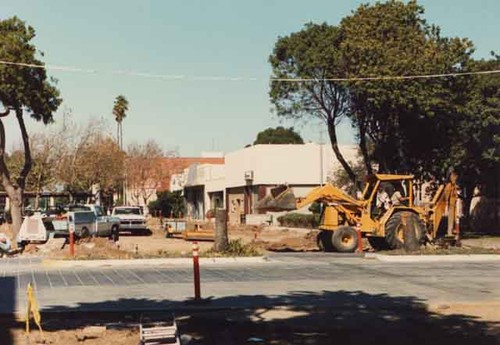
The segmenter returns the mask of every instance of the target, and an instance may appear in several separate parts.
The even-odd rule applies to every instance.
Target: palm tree
[[[128,102],[124,95],[118,95],[115,100],[113,110],[113,114],[117,123],[117,144],[123,152],[123,141],[122,122],[125,117],[128,110]],[[121,194],[122,202],[126,205],[126,174],[124,177],[123,184],[119,193]]]
[[[113,114],[117,123],[117,141],[119,146],[123,151],[123,141],[122,122],[125,117],[126,117],[126,113],[128,110],[128,102],[124,95],[120,95],[116,97],[114,104],[113,110]]]

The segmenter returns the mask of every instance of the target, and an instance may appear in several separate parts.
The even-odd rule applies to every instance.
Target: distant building
[[[135,190],[131,187],[127,187],[127,204],[133,204],[137,206],[142,206],[146,208],[149,203],[157,199],[157,192],[164,191],[170,191],[181,190],[184,183],[183,171],[191,165],[202,164],[218,164],[220,165],[224,163],[223,153],[217,152],[210,152],[206,153],[203,153],[201,157],[168,157],[161,159],[160,163],[164,173],[161,181],[148,181],[142,186],[141,190]],[[143,195],[148,195],[147,200],[144,200]]]
[[[247,215],[254,215],[259,213],[255,206],[263,198],[268,194],[270,189],[278,185],[287,184],[294,188],[295,194],[299,197],[305,196],[313,188],[328,181],[336,170],[341,168],[329,145],[320,145],[312,143],[300,145],[256,145],[226,154],[223,167],[210,164],[202,164],[192,165],[181,174],[173,175],[171,188],[184,191],[187,207],[188,216],[197,219],[202,219],[206,216],[206,212],[211,209],[222,207],[228,210],[229,221],[234,224],[244,221]],[[340,148],[347,161],[357,161],[357,146],[341,146]]]
[[[184,170],[194,164],[215,164],[217,165],[224,164],[224,158],[222,153],[218,152],[211,153],[203,153],[201,157],[182,157],[164,158],[161,163],[166,173],[157,191],[169,191],[182,189],[183,175]],[[213,154],[213,157],[205,156],[208,154]]]

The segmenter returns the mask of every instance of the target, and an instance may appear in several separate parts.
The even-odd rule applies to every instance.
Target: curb
[[[84,268],[103,267],[141,266],[178,266],[193,265],[193,258],[158,258],[156,259],[140,259],[118,260],[52,260],[48,259],[42,261],[42,266],[46,267],[63,268],[75,268],[80,267]],[[255,263],[259,264],[266,263],[270,260],[264,256],[260,256],[258,257],[238,257],[216,258],[211,258],[199,257],[200,265],[227,265],[236,264]]]
[[[408,263],[431,262],[500,262],[500,255],[490,254],[475,254],[469,255],[465,254],[449,255],[386,255],[370,253],[367,253],[365,257],[368,259],[376,259],[382,262]]]

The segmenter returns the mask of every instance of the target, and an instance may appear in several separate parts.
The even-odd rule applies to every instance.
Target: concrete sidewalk
[[[466,255],[462,254],[448,255],[442,254],[444,255],[388,255],[373,253],[366,253],[365,257],[368,259],[375,259],[382,262],[407,263],[441,262],[445,263],[446,262],[462,263],[465,262],[500,262],[500,255],[490,254],[476,254]]]
[[[193,265],[193,258],[155,258],[153,259],[131,259],[87,260],[49,260],[51,259],[42,260],[42,266],[49,268],[88,268],[105,267],[158,266],[186,266]],[[266,263],[270,260],[264,256],[259,256],[257,257],[216,257],[212,258],[202,257],[199,258],[200,265],[229,265],[262,264]]]

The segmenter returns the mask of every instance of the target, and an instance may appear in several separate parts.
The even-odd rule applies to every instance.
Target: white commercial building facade
[[[313,188],[330,180],[336,170],[342,169],[332,150],[331,146],[312,143],[294,145],[255,145],[226,154],[223,165],[205,164],[192,165],[181,174],[173,178],[177,181],[184,181],[184,186],[176,186],[177,189],[183,188],[188,210],[188,216],[198,219],[204,219],[208,210],[224,206],[228,211],[229,221],[234,224],[245,221],[246,216],[259,213],[255,206],[257,202],[267,195],[270,189],[276,186],[286,184],[292,187],[297,197],[304,197]],[[340,149],[347,161],[354,162],[358,159],[356,146],[341,146]]]

